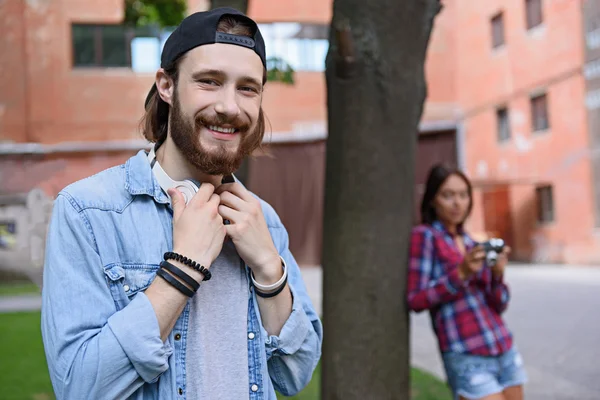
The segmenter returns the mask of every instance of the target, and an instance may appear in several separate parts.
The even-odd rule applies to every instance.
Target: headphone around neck
[[[175,181],[165,172],[156,158],[154,145],[148,154],[148,159],[151,169],[161,188],[167,194],[169,189],[174,188],[178,189],[183,194],[186,204],[189,202],[199,189],[200,183],[192,179],[188,179],[181,181]]]

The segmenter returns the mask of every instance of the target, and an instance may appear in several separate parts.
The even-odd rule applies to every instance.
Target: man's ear
[[[157,71],[155,80],[158,93],[162,100],[172,106],[172,101],[175,89],[175,85],[171,77],[167,75],[163,68],[161,68]]]

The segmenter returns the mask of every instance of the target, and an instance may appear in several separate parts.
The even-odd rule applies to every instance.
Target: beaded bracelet
[[[165,252],[164,255],[164,260],[166,261],[171,260],[175,260],[183,264],[188,266],[204,275],[204,279],[202,280],[206,281],[210,280],[212,275],[210,271],[206,268],[200,264],[186,257],[174,252]]]

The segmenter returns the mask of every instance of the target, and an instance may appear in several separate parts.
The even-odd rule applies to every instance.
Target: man
[[[289,396],[301,390],[309,381],[321,355],[322,327],[309,299],[297,265],[288,248],[288,234],[273,209],[230,178],[243,159],[261,144],[265,127],[261,104],[266,75],[265,45],[255,22],[235,10],[221,8],[188,16],[166,41],[156,79],[146,101],[146,112],[142,124],[145,137],[156,144],[148,154],[142,150],[124,164],[68,186],[57,197],[49,230],[43,287],[42,332],[52,382],[58,399],[276,399],[275,390]]]

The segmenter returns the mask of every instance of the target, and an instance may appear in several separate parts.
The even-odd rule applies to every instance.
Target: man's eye
[[[249,92],[258,93],[258,90],[256,88],[248,86],[243,86],[245,87],[240,87],[240,90]]]
[[[208,85],[216,85],[218,84],[215,80],[209,79],[199,79],[197,82]]]

